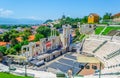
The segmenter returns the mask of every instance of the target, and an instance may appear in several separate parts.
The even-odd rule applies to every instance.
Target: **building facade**
[[[120,13],[116,13],[118,14],[115,14],[112,16],[113,20],[113,22],[120,23]]]
[[[88,19],[88,23],[99,23],[99,15],[94,13],[90,13],[92,14],[89,14]]]

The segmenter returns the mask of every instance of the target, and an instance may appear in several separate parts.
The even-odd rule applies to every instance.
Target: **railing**
[[[111,41],[111,40],[116,42],[120,42],[120,36],[108,36],[100,35],[102,36],[96,35],[91,35],[90,38],[98,39],[103,40],[107,40]]]
[[[105,41],[97,47],[93,52],[94,53],[99,49],[106,43],[108,42],[106,41]]]
[[[106,55],[108,56],[104,58],[107,60],[108,60],[118,55],[120,55],[120,49],[116,51],[111,53],[108,55]]]

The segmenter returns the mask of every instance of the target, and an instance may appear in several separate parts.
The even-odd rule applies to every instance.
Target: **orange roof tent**
[[[0,42],[0,46],[7,46],[5,45],[10,44],[10,42]]]
[[[15,38],[18,40],[16,41],[22,42],[22,38],[20,37]]]
[[[35,37],[34,35],[30,35],[28,38],[28,41],[32,41],[36,38]],[[17,37],[16,39],[20,42],[22,42],[22,37]]]
[[[28,41],[33,41],[35,39],[35,35],[31,35],[28,37]]]

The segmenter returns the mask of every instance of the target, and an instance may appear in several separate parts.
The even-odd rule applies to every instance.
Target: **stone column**
[[[44,37],[43,44],[43,50],[45,54],[46,51],[46,41]]]
[[[53,40],[51,36],[50,39],[51,45],[50,49],[52,50],[53,44]]]
[[[42,54],[43,52],[43,39],[40,39],[40,43]]]
[[[23,45],[21,49],[22,56],[24,56],[23,53]]]

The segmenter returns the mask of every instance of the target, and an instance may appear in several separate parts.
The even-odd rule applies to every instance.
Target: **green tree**
[[[26,45],[30,44],[29,43],[29,42],[30,41],[26,40],[21,42],[20,43],[21,46]]]
[[[40,26],[36,31],[37,31],[37,33],[41,34],[45,37],[46,37],[50,36],[51,32],[51,29],[48,27],[44,26]]]
[[[42,37],[43,38],[45,37],[41,34],[37,33],[36,35],[35,33],[35,41],[39,41]]]
[[[60,24],[56,24],[53,26],[57,29],[62,28],[62,25]]]
[[[10,48],[6,50],[5,54],[16,54],[16,50],[14,48]]]
[[[55,32],[58,37],[60,33],[56,30],[55,31]]]
[[[67,17],[65,21],[66,24],[71,24],[73,21],[73,19],[69,17]]]
[[[79,29],[76,29],[75,34],[76,32],[76,36],[79,36],[80,34]]]
[[[5,42],[9,42],[10,40],[10,33],[9,32],[5,32],[3,35],[3,39]]]
[[[81,18],[76,18],[73,20],[77,23],[81,21]]]
[[[110,22],[108,21],[112,18],[112,14],[110,13],[105,13],[107,14],[103,15],[103,22]]]
[[[11,46],[16,46],[14,45],[18,44],[18,42],[16,38],[12,38],[11,41]]]
[[[31,28],[27,28],[23,31],[21,36],[23,41],[28,40],[28,38],[32,33]]]
[[[69,17],[66,17],[65,20],[62,20],[66,23],[64,24],[68,24],[72,25],[74,23],[74,19]]]
[[[84,16],[81,20],[81,23],[87,23],[88,21],[88,16]]]
[[[31,28],[26,28],[24,31],[24,33],[26,33],[30,35],[31,35],[32,31],[31,32]]]
[[[17,51],[15,52],[19,52],[20,51],[22,46],[20,45],[22,44],[16,44],[13,48]]]
[[[10,30],[11,35],[13,33],[20,33],[16,30],[12,29],[13,30]]]
[[[74,37],[73,42],[79,41],[79,38],[81,35],[78,28],[75,30],[75,32],[76,36]]]
[[[23,36],[22,34],[22,40],[25,41],[23,40],[28,40],[29,35],[28,34],[24,34]]]
[[[102,19],[103,18],[99,16],[99,23]]]
[[[0,52],[5,55],[5,50],[6,52],[7,48],[3,46],[0,46]]]
[[[65,19],[67,17],[64,15],[63,14],[61,19]]]
[[[0,41],[5,41],[3,39],[3,35],[0,35]]]

